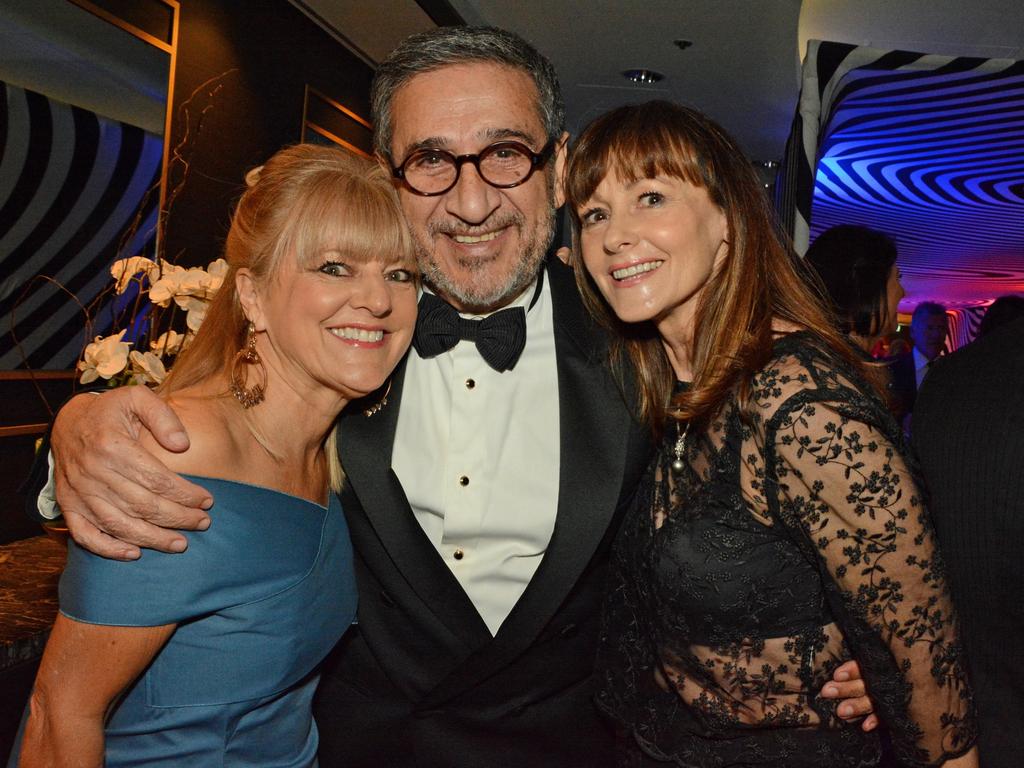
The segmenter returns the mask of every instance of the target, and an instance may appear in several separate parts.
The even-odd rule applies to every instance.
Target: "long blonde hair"
[[[223,383],[226,395],[233,359],[245,341],[247,321],[234,283],[238,269],[248,268],[257,282],[265,284],[273,278],[285,257],[310,258],[328,247],[341,251],[354,260],[368,260],[384,254],[402,254],[410,271],[416,270],[413,246],[394,188],[380,165],[339,149],[303,143],[280,150],[263,166],[248,173],[247,187],[236,206],[223,254],[229,268],[194,339],[176,360],[173,369],[158,391],[164,395],[213,380]],[[332,489],[340,489],[342,477],[335,447],[336,435],[332,430],[326,448]]]
[[[567,199],[577,234],[580,228],[579,211],[607,175],[613,173],[626,183],[666,174],[705,189],[713,203],[725,213],[729,233],[728,250],[722,263],[705,286],[697,309],[693,340],[694,381],[687,391],[672,398],[675,375],[653,323],[627,324],[618,320],[585,270],[577,246],[572,257],[578,286],[589,311],[603,324],[614,331],[612,361],[621,376],[630,361],[638,379],[639,415],[659,435],[669,417],[702,423],[717,412],[738,385],[740,402],[748,400],[751,377],[769,361],[773,345],[773,323],[780,320],[808,329],[825,345],[862,372],[884,398],[877,374],[867,369],[834,326],[828,308],[801,260],[785,245],[768,202],[750,162],[721,127],[696,110],[663,101],[621,107],[603,115],[586,127],[573,147],[567,168]]]

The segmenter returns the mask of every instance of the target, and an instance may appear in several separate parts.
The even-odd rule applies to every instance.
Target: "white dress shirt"
[[[499,374],[483,361],[472,342],[462,341],[450,351],[426,360],[411,351],[406,370],[391,466],[401,482],[417,520],[478,611],[492,634],[496,634],[537,570],[549,543],[556,518],[559,482],[559,402],[551,294],[545,280],[535,305],[526,313],[527,344],[514,369]],[[535,293],[533,285],[508,306],[528,307]]]
[[[928,371],[931,360],[926,357],[915,347],[912,351],[915,367],[916,386],[919,389]]]

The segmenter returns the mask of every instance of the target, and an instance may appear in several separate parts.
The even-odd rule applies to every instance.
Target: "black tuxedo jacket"
[[[553,301],[557,367],[560,416],[560,483],[556,522],[549,547],[531,583],[494,638],[418,524],[390,463],[404,376],[404,365],[396,372],[388,406],[371,418],[355,410],[341,421],[340,450],[348,481],[342,499],[355,550],[360,605],[358,623],[345,636],[326,663],[315,709],[321,736],[320,765],[353,768],[368,766],[594,767],[612,764],[610,730],[592,705],[592,673],[610,544],[652,450],[646,431],[631,418],[627,400],[607,375],[604,339],[583,310],[570,269],[553,259],[546,269]]]
[[[986,768],[1018,768],[1024,754],[1024,603],[1019,596],[1024,579],[1024,377],[1024,319],[1020,319],[936,360],[922,384],[914,411],[913,441],[929,493],[929,504],[960,619],[961,638],[965,647],[978,715],[980,759]]]

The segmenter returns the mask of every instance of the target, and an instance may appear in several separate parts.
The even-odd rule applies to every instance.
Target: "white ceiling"
[[[587,0],[448,0],[468,23],[497,25],[523,35],[552,60],[559,71],[569,113],[570,130],[575,131],[591,117],[618,104],[661,97],[695,105],[725,125],[754,160],[778,159],[782,152],[799,93],[799,61],[807,39],[823,39],[942,54],[1024,59],[1024,3],[1019,0],[784,0]],[[409,33],[433,26],[414,0],[293,0],[321,17],[371,61],[377,61]],[[619,73],[637,67],[655,69],[667,77],[655,86],[632,86]],[[694,43],[684,51],[672,44],[678,38]]]

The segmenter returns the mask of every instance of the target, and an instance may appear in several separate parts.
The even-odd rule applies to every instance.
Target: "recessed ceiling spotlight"
[[[662,80],[664,75],[655,71],[641,68],[623,71],[622,74],[625,78],[637,84],[653,84]]]
[[[681,50],[685,50],[693,45],[693,41],[682,39],[673,40],[673,44]]]

